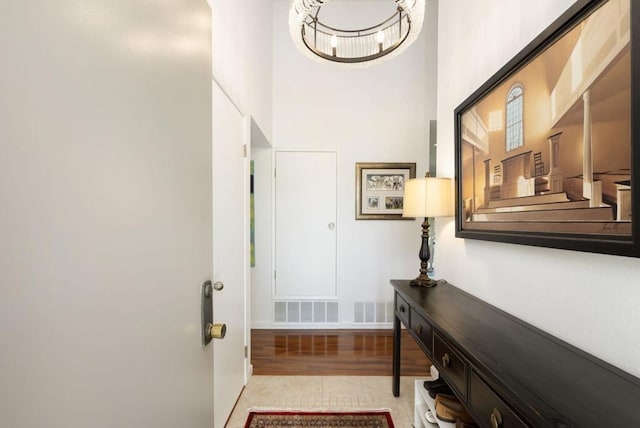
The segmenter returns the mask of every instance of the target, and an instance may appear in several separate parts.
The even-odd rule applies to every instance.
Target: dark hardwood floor
[[[392,374],[393,331],[389,329],[379,330],[272,330],[254,329],[251,336],[253,374],[258,375],[320,375],[324,376],[337,375],[386,376]],[[423,376],[428,374],[431,363],[407,332],[403,329],[401,343],[401,372],[403,376]]]

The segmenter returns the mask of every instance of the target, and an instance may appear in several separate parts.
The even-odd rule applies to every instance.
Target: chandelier
[[[345,30],[334,28],[321,22],[318,17],[321,9],[330,0],[293,0],[289,15],[289,29],[294,42],[300,51],[309,57],[319,61],[326,60],[346,65],[357,66],[365,66],[387,60],[399,54],[414,42],[422,28],[425,6],[425,0],[393,0],[397,5],[396,12],[386,20],[370,27],[356,30]]]

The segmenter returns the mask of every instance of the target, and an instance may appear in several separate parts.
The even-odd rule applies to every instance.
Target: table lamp
[[[430,177],[427,172],[427,177],[407,180],[405,184],[403,207],[403,217],[424,217],[424,221],[422,224],[422,240],[419,253],[420,265],[420,275],[409,283],[413,286],[432,287],[437,285],[437,281],[428,277],[427,272],[428,262],[431,256],[428,243],[429,233],[429,217],[453,216],[453,203],[452,180],[448,178]]]

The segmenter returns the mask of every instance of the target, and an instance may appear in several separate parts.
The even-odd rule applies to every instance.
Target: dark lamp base
[[[410,285],[412,286],[427,287],[433,287],[437,285],[438,281],[427,277],[425,278],[420,276],[415,279],[410,281]]]
[[[431,256],[428,243],[429,231],[429,225],[428,218],[425,218],[422,224],[422,236],[421,245],[419,253],[420,265],[419,276],[410,282],[410,286],[430,287],[435,287],[439,282],[428,277],[428,262]]]

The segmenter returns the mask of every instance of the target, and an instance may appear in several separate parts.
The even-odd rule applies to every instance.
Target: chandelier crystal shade
[[[366,66],[390,59],[405,50],[409,45],[415,41],[422,28],[424,18],[425,0],[388,0],[396,2],[397,7],[396,12],[386,20],[370,27],[356,30],[345,30],[332,27],[318,20],[321,7],[327,4],[330,0],[293,0],[289,15],[289,27],[292,38],[299,50],[312,59],[320,61],[326,60],[341,64],[352,66]]]

